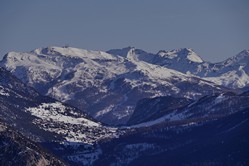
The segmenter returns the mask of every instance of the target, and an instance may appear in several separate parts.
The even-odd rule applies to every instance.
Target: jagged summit
[[[237,56],[249,56],[249,50],[248,50],[244,49],[246,50],[241,51]]]
[[[151,56],[155,56],[159,55],[160,57],[169,58],[167,59],[172,59],[178,57],[178,58],[182,58],[189,59],[187,60],[194,62],[201,63],[203,62],[202,58],[197,55],[193,50],[194,49],[188,48],[183,48],[171,50],[172,51],[161,50],[157,53],[155,54],[146,52],[146,51],[139,49],[135,49],[137,48],[129,46],[119,49],[112,49],[106,52],[113,55],[118,55],[124,57],[126,57],[131,54],[137,55],[141,55],[150,54]]]
[[[201,57],[196,54],[193,50],[194,49],[188,48],[179,48],[181,49],[176,49],[169,51],[162,50],[157,53],[158,56],[159,54],[159,56],[171,59],[177,58],[181,58],[186,59],[190,61],[198,63],[202,63],[203,61]]]
[[[244,50],[242,51],[233,57],[231,58],[234,59],[236,61],[241,61],[239,62],[248,61],[249,59],[249,50]]]
[[[242,51],[236,55],[223,61],[224,62],[220,62],[222,65],[227,66],[234,65],[235,63],[246,64],[247,64],[248,61],[249,63],[249,50],[244,50]]]

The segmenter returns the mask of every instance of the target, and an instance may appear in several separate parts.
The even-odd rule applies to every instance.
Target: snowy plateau
[[[106,51],[93,51],[69,47],[54,47],[39,48],[29,52],[8,52],[0,63],[0,165],[57,165],[181,165],[249,165],[249,157],[249,51],[245,50],[223,62],[213,63],[205,61],[191,49],[187,48],[177,49],[169,51],[161,50],[156,53],[151,53],[131,47]],[[14,160],[9,161],[7,155]],[[10,149],[14,151],[8,153]]]

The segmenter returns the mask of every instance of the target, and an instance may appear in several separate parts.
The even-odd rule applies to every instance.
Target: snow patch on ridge
[[[200,63],[204,62],[203,61],[198,55],[192,52],[193,53],[188,54],[187,57],[190,61]]]

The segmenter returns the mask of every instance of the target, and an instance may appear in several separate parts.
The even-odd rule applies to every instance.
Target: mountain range
[[[129,47],[128,48],[111,50],[106,52],[94,51],[90,51],[68,47],[66,48],[58,47],[39,48],[27,53],[21,53],[11,52],[7,54],[1,62],[0,65],[20,79],[26,84],[34,88],[40,93],[76,107],[89,115],[102,122],[113,125],[125,124],[129,119],[132,114],[137,103],[140,99],[161,96],[166,96],[183,97],[191,99],[196,99],[216,92],[229,91],[231,87],[242,88],[246,87],[248,78],[246,72],[247,66],[242,67],[241,60],[230,62],[229,65],[212,64],[204,61],[195,53],[190,49],[180,49],[167,52],[165,51],[160,51],[156,54],[147,53],[147,52]],[[244,53],[240,53],[237,57],[247,57],[248,52]],[[230,80],[221,81],[225,74]],[[214,78],[214,69],[219,74]],[[228,76],[233,72],[232,77]]]
[[[249,85],[249,50],[244,50],[237,55],[222,62],[216,63],[206,62],[191,49],[186,48],[169,51],[162,50],[155,54],[131,47],[120,49],[113,49],[106,52],[87,50],[69,47],[48,47],[36,49],[30,52],[11,52],[5,55],[0,64],[0,119],[1,123],[0,140],[0,164],[5,165],[39,165],[94,165],[150,165],[154,163],[158,165],[166,165],[170,163],[174,165],[205,165],[247,165],[249,161],[249,137],[248,130],[249,93],[248,89]],[[8,163],[7,154],[14,159],[12,163]],[[10,148],[15,149],[16,153],[9,152]]]

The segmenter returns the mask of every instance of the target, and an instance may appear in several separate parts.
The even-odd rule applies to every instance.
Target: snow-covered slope
[[[188,48],[179,49],[168,51],[162,50],[155,54],[151,54],[137,50],[133,51],[138,59],[154,64],[158,65],[179,71],[186,74],[191,75],[197,76],[203,79],[211,81],[219,85],[222,85],[231,88],[243,88],[249,84],[249,50],[245,50],[241,52],[237,55],[222,62],[214,63],[207,62],[202,60],[201,57],[196,54],[193,50]],[[119,51],[115,50],[110,52],[116,53]],[[120,51],[125,51],[121,49]]]
[[[249,85],[249,50],[244,50],[237,55],[222,62],[214,64],[210,71],[206,74],[205,79],[208,80],[212,81],[220,85],[222,85],[233,88],[243,88]]]
[[[165,67],[179,71],[183,73],[194,73],[200,64],[204,63],[204,62],[192,49],[188,48],[177,49],[169,51],[161,50],[156,54],[148,53],[142,50],[133,48],[134,47],[126,47],[128,48],[108,50],[110,51],[107,52],[114,55],[119,55],[127,57],[127,55],[131,54],[131,52],[135,58],[141,61],[144,61],[148,63]]]
[[[38,119],[33,120],[33,123],[40,127],[42,129],[54,133],[62,135],[65,140],[65,144],[73,142],[74,143],[80,143],[91,144],[98,141],[102,139],[109,138],[117,137],[118,136],[117,132],[117,128],[106,127],[101,125],[101,124],[88,119],[78,113],[67,107],[61,103],[57,102],[53,103],[43,103],[35,107],[27,107],[24,111],[32,115]]]
[[[61,103],[51,98],[42,96],[37,92],[24,84],[9,72],[1,68],[0,69],[0,121],[2,121],[14,128],[25,136],[33,141],[43,144],[52,151],[59,155],[68,162],[85,164],[96,160],[101,151],[96,145],[98,141],[114,138],[118,137],[122,132],[115,128],[105,126],[98,122],[93,121],[93,120],[79,110],[70,106]],[[88,158],[89,153],[92,153],[93,160]]]
[[[243,88],[249,84],[249,50],[245,50],[241,52],[237,55],[222,62],[216,63],[212,63],[202,60],[202,58],[195,53],[194,50],[188,48],[178,49],[173,50],[169,51],[162,50],[155,54],[148,53],[144,51],[129,47],[128,48],[111,50],[108,52],[115,55],[119,54],[123,56],[128,53],[128,49],[133,49],[133,53],[136,58],[143,61],[157,65],[158,65],[179,71],[186,74],[191,75],[197,76],[203,79],[211,81],[217,84],[225,86],[231,88]]]
[[[49,47],[47,48],[42,48],[26,53],[11,52],[6,55],[0,65],[10,71],[25,83],[31,86],[44,95],[47,95],[61,101],[72,105],[84,111],[103,122],[111,124],[122,124],[127,122],[133,112],[137,101],[143,98],[147,98],[159,96],[172,96],[196,99],[202,96],[218,91],[222,91],[222,88],[211,82],[179,72],[157,64],[157,57],[167,55],[155,55],[147,53],[144,51],[135,49],[131,47],[107,51],[109,52],[91,51],[68,47]],[[190,63],[198,64],[203,61],[194,53],[189,49],[183,49],[176,51],[172,51],[168,56],[176,57],[175,62],[179,59],[190,66]],[[178,56],[177,52],[181,52]]]
[[[204,63],[204,62],[192,49],[188,48],[184,48],[182,49],[177,49],[169,51],[162,50],[160,51],[156,54],[154,59],[153,62],[154,63],[158,65],[166,67],[182,72],[182,73],[191,74],[195,73],[198,68],[199,65]]]
[[[212,63],[204,61],[191,49],[177,49],[179,50],[165,51],[159,51],[158,56],[154,59],[153,63],[158,65],[167,67],[184,73],[193,75],[198,76],[203,79],[211,81],[219,85],[225,86],[231,88],[243,88],[249,84],[249,51],[245,50],[241,52],[237,55],[222,62],[216,63]]]

